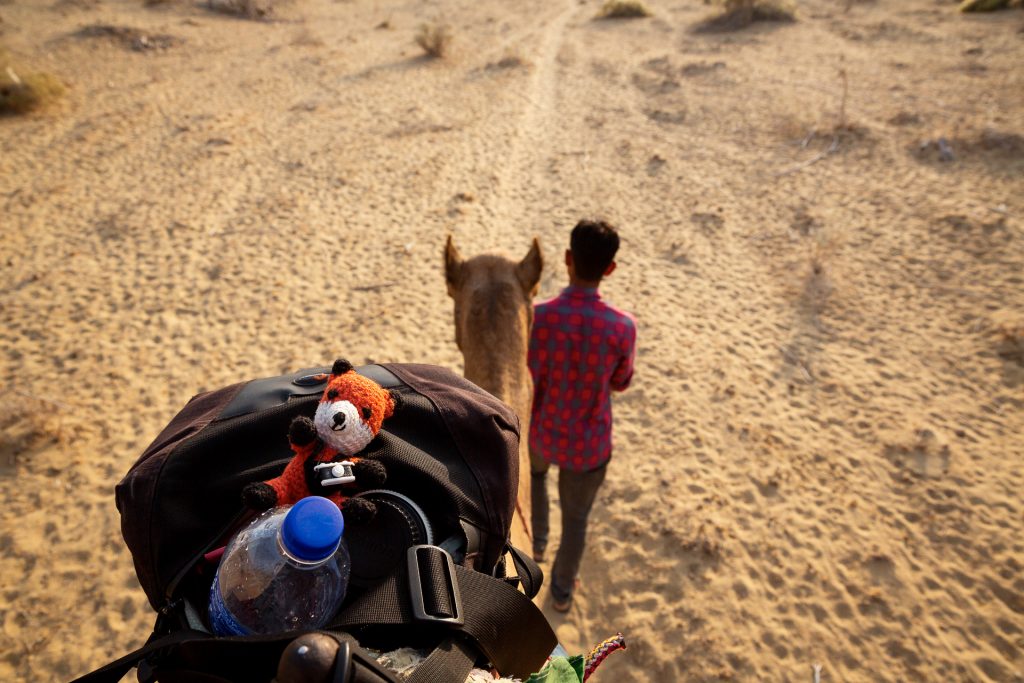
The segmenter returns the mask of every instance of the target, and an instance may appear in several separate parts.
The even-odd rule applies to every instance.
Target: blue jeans
[[[584,550],[588,517],[599,489],[606,475],[607,463],[596,469],[584,472],[559,469],[558,485],[562,520],[562,536],[551,573],[551,595],[561,601],[571,598]],[[543,553],[547,546],[549,531],[549,502],[546,485],[546,477],[550,464],[531,451],[531,489],[533,548],[535,554]]]

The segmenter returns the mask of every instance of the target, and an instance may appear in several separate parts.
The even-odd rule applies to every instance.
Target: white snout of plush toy
[[[327,444],[346,456],[352,456],[360,452],[374,437],[372,430],[362,419],[356,406],[345,400],[331,402],[323,402],[318,405],[314,418],[314,424],[318,435]]]

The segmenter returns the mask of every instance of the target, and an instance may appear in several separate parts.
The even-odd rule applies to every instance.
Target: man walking
[[[610,392],[627,389],[633,374],[636,328],[633,316],[602,301],[598,289],[602,279],[615,271],[619,238],[615,229],[606,222],[583,220],[574,227],[565,256],[570,285],[552,300],[536,304],[528,360],[534,384],[530,431],[533,547],[534,557],[541,562],[547,545],[549,505],[546,484],[547,471],[552,464],[559,469],[558,485],[562,517],[562,536],[551,573],[552,607],[563,613],[571,607],[576,579],[584,549],[588,516],[612,455],[612,420]]]

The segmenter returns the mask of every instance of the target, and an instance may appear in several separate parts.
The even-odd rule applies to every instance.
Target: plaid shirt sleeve
[[[541,362],[540,355],[540,341],[534,332],[530,337],[527,360],[529,369],[534,385],[535,395],[542,386],[543,375],[546,368],[546,364]],[[535,333],[538,323],[534,323],[534,331]]]
[[[621,355],[617,365],[610,378],[609,383],[610,388],[615,391],[623,391],[628,387],[632,379],[634,371],[636,327],[634,323],[627,327],[621,343]]]

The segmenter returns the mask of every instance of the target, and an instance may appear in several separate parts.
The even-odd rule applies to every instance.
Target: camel
[[[538,290],[543,264],[539,242],[535,236],[528,254],[518,264],[503,256],[488,254],[463,259],[449,234],[444,253],[447,291],[454,301],[455,341],[464,358],[464,377],[514,408],[520,420],[519,476],[516,513],[512,530],[513,546],[530,550],[530,466],[527,446],[533,387],[527,364],[529,336],[533,320],[532,300]]]

